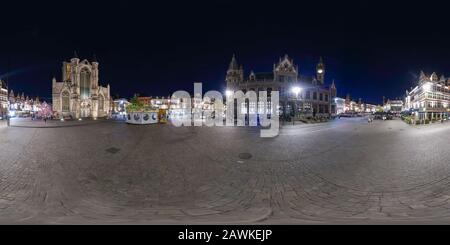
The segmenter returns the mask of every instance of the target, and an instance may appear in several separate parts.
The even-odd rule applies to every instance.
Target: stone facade
[[[258,94],[261,91],[267,91],[269,95],[271,91],[279,91],[280,101],[281,113],[285,115],[304,115],[316,117],[328,117],[336,113],[336,106],[334,100],[336,96],[336,88],[334,82],[330,85],[325,85],[325,66],[321,58],[316,67],[316,76],[304,76],[299,74],[299,69],[289,57],[287,55],[279,59],[278,63],[274,64],[272,72],[256,73],[251,71],[249,75],[245,78],[243,67],[238,65],[236,58],[233,56],[226,74],[227,91],[232,91],[241,90],[245,93],[248,91],[254,91]],[[298,94],[291,92],[294,87],[301,88]]]
[[[405,110],[407,110],[414,115],[416,120],[424,121],[427,120],[431,121],[436,120],[446,119],[449,117],[450,109],[450,79],[448,79],[443,75],[439,77],[435,72],[428,76],[421,70],[417,85],[410,91],[406,91],[405,106]]]
[[[6,119],[6,117],[8,109],[8,92],[6,84],[4,81],[0,80],[0,119]]]
[[[108,85],[105,87],[99,85],[99,64],[94,57],[92,63],[85,59],[82,62],[76,55],[68,62],[63,62],[62,71],[62,81],[58,83],[54,77],[52,83],[52,89],[53,107],[56,117],[60,118],[67,117],[76,119],[81,118],[91,118],[95,119],[101,117],[105,117],[109,115],[111,109],[110,86]]]

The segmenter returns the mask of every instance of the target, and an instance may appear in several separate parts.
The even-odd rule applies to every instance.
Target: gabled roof
[[[282,58],[281,57],[278,63],[275,67],[275,71],[282,71],[293,72],[297,73],[297,69],[292,59],[289,58],[287,54]]]

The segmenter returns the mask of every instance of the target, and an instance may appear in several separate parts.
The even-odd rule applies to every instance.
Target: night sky
[[[54,75],[60,81],[62,61],[70,59],[75,49],[81,59],[92,59],[94,52],[100,64],[100,84],[111,84],[112,94],[129,97],[136,93],[155,96],[168,95],[177,90],[193,91],[193,82],[204,82],[204,92],[211,89],[224,90],[225,71],[234,52],[247,75],[252,69],[256,72],[271,71],[273,63],[286,53],[299,65],[300,74],[313,75],[319,57],[323,56],[326,67],[326,83],[335,78],[339,96],[351,94],[353,98],[372,103],[381,103],[382,95],[393,98],[401,96],[412,86],[421,68],[427,73],[433,72],[450,76],[450,19],[448,7],[430,1],[413,3],[407,2],[354,1],[345,3],[321,1],[302,3],[291,1],[212,1],[118,1],[68,1],[29,3],[1,3],[0,72],[2,79],[9,78],[12,89],[34,96],[51,97],[51,79]]]

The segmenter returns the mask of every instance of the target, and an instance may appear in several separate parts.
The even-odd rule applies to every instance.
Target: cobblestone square
[[[450,174],[448,140],[450,124],[435,124],[427,126],[410,126],[398,120],[369,123],[363,118],[344,118],[327,123],[284,126],[276,138],[260,138],[258,127],[175,127],[168,125],[135,126],[113,121],[101,121],[66,127],[8,127],[0,124],[0,223],[27,224],[283,224],[447,223],[450,219]]]

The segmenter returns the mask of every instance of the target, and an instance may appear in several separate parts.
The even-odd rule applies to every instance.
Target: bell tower
[[[227,88],[232,89],[234,89],[233,90],[237,88],[238,83],[243,81],[243,68],[238,66],[235,55],[234,54],[229,65],[229,67],[227,71],[226,78]]]

